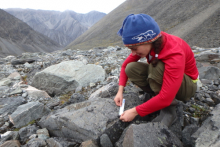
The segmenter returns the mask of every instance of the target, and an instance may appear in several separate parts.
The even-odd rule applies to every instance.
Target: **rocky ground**
[[[126,147],[131,146],[140,147],[147,146],[151,147],[168,146],[189,147],[194,146],[199,147],[216,146],[220,145],[219,135],[220,127],[219,111],[220,107],[220,71],[219,48],[204,49],[197,47],[192,47],[200,74],[201,86],[193,97],[186,103],[179,102],[177,108],[178,120],[169,128],[159,123],[154,123],[150,121],[159,113],[157,112],[145,117],[138,117],[130,123],[124,123],[120,121],[118,115],[119,109],[114,103],[113,99],[117,92],[120,67],[124,60],[130,52],[128,48],[114,47],[96,48],[86,51],[72,50],[58,51],[51,53],[24,53],[20,56],[9,56],[4,58],[0,58],[0,132],[1,134],[0,147],[13,147],[17,146],[28,147],[98,147]],[[143,103],[143,97],[148,96],[142,90],[128,81],[127,85],[124,92],[124,98],[126,99],[125,110]],[[139,62],[146,62],[142,58]]]

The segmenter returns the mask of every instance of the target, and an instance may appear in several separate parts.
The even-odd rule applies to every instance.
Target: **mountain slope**
[[[80,14],[73,11],[66,11],[62,12],[56,11],[38,10],[26,9],[6,9],[6,11],[18,18],[24,22],[25,22],[35,30],[47,36],[64,47],[74,40],[79,36],[82,34],[90,27],[104,16],[107,14],[95,11],[90,12],[86,14]]]
[[[124,19],[127,15],[132,14],[144,13],[152,16],[158,23],[162,31],[166,31],[167,32],[178,36],[184,39],[191,45],[195,45],[203,47],[220,47],[220,15],[220,0],[193,0],[195,1],[187,0],[127,0],[111,12],[102,19],[83,34],[67,46],[66,48],[81,49],[89,49],[93,47],[99,47],[111,45],[118,45],[123,46],[121,39],[116,33],[120,28]]]
[[[9,55],[19,55],[24,52],[51,52],[57,50],[61,48],[58,44],[54,42],[47,37],[35,31],[29,26],[25,23],[18,19],[1,9],[0,10],[0,56],[3,57]]]

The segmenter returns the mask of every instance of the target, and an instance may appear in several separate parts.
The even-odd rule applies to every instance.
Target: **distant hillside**
[[[81,49],[89,49],[95,47],[99,47],[113,45],[118,45],[123,46],[121,39],[116,33],[120,28],[124,19],[127,15],[132,14],[144,13],[150,15],[157,21],[160,26],[161,30],[178,36],[186,40],[190,45],[194,45],[202,47],[219,47],[220,45],[220,5],[220,0],[156,0],[127,0],[111,12],[102,19],[83,34],[67,46],[66,48]]]
[[[77,13],[73,11],[66,11],[62,12],[56,11],[41,10],[23,9],[7,9],[4,11],[6,11],[18,18],[29,25],[30,26],[36,31],[37,31],[47,36],[64,47],[74,40],[82,34],[89,28],[107,14],[95,11],[94,11],[84,14]]]
[[[58,45],[58,44],[51,40],[47,37],[35,31],[29,26],[25,23],[8,13],[1,9],[0,10],[0,57],[3,57],[9,55],[19,55],[24,52],[51,52],[57,50],[62,48]]]

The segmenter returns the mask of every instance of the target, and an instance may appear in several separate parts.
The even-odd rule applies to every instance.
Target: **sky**
[[[24,9],[28,8],[30,9],[53,10],[60,11],[62,12],[66,10],[70,10],[74,11],[78,13],[87,13],[94,10],[101,12],[108,13],[110,12],[121,4],[127,0],[1,0],[0,7],[1,9],[14,8],[20,8]]]

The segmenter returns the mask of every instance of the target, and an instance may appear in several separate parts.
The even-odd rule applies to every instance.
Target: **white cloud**
[[[62,11],[69,10],[76,11],[74,12],[81,13],[87,13],[93,10],[99,11],[101,12],[108,13],[124,2],[126,0],[59,0],[61,1],[55,0],[2,0],[0,7],[1,9],[12,8],[18,8],[27,9],[25,8],[33,9],[52,10]]]

